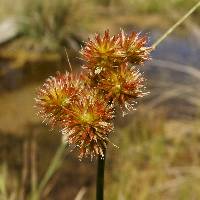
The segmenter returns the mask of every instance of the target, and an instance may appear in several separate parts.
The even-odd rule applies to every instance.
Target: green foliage
[[[19,189],[18,185],[17,180],[8,173],[8,168],[6,164],[7,163],[3,163],[0,167],[0,199],[3,200],[17,200],[18,192],[19,194]],[[10,178],[12,178],[12,181],[9,181]],[[9,191],[8,189],[9,187]]]
[[[93,15],[90,8],[90,2],[86,5],[79,1],[75,0],[54,0],[50,1],[46,0],[42,1],[38,0],[34,1],[29,0],[24,2],[22,12],[22,18],[21,23],[22,27],[22,32],[29,37],[34,38],[42,42],[42,46],[46,47],[50,49],[55,49],[59,48],[63,44],[65,44],[67,38],[74,34],[79,33],[83,30],[87,22],[89,15]]]
[[[172,10],[175,12],[183,12],[194,5],[194,4],[198,2],[197,0],[171,0],[167,1],[153,0],[124,0],[126,1],[118,0],[113,0],[111,4],[116,6],[114,7],[119,7],[116,5],[121,4],[123,8],[126,8],[126,12],[133,12],[133,11],[137,13],[152,13],[156,14],[157,13],[162,14],[166,14],[170,11],[168,10]]]
[[[63,161],[65,149],[66,149],[66,145],[63,143],[61,143],[57,150],[48,167],[44,176],[38,185],[35,183],[30,183],[30,186],[32,189],[29,194],[30,195],[25,194],[26,192],[26,188],[22,185],[21,180],[17,180],[19,179],[14,175],[8,174],[10,173],[8,168],[6,164],[3,164],[0,168],[0,200],[19,200],[22,194],[23,196],[28,196],[26,200],[37,200],[41,199],[42,194],[44,190],[48,185],[49,181],[50,180],[61,165]],[[34,189],[33,184],[36,184]]]
[[[15,6],[13,6],[12,1],[0,0],[1,4],[0,11],[0,19],[5,19],[11,17],[13,17],[20,22],[21,30],[24,35],[33,40],[32,43],[32,47],[36,43],[40,43],[39,48],[44,49],[57,50],[65,46],[70,38],[78,37],[81,41],[85,31],[99,31],[101,23],[107,24],[110,19],[114,24],[120,16],[126,15],[129,16],[135,16],[143,14],[156,14],[165,16],[172,12],[180,15],[197,2],[196,0],[171,0],[167,1],[153,0],[106,0],[102,1],[92,0],[85,1],[71,0],[33,0],[35,1],[27,0],[15,0]],[[195,15],[199,15],[197,11]],[[168,21],[170,19],[171,14],[170,14]],[[102,23],[101,20],[105,20]]]

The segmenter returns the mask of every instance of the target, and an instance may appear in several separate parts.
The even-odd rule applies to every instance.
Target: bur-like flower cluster
[[[108,29],[103,36],[96,34],[94,38],[89,38],[80,52],[83,60],[85,61],[82,72],[77,74],[67,72],[64,74],[57,73],[56,76],[48,78],[42,86],[38,90],[36,100],[36,106],[39,110],[39,114],[47,124],[53,127],[59,127],[64,135],[67,142],[75,147],[79,148],[79,158],[89,156],[93,157],[97,155],[104,157],[104,152],[109,141],[109,136],[113,129],[113,120],[115,116],[115,110],[118,106],[124,114],[135,108],[136,99],[147,94],[145,90],[145,79],[139,70],[139,66],[143,65],[145,61],[150,59],[151,48],[147,46],[147,37],[134,32],[128,35],[122,31],[117,35],[111,37]]]

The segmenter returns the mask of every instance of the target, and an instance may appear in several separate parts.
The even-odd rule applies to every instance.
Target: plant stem
[[[98,159],[97,173],[96,188],[96,200],[103,200],[104,198],[104,172],[105,164],[106,154],[105,156],[106,151],[104,149],[104,158],[102,158],[99,154]]]
[[[58,148],[54,156],[51,161],[47,170],[37,189],[38,190],[33,191],[30,197],[31,200],[39,200],[41,196],[41,194],[45,187],[48,183],[48,182],[52,177],[56,171],[60,166],[63,160],[64,152],[65,152],[66,144],[65,144],[62,142]]]
[[[187,13],[183,16],[171,27],[152,45],[152,49],[153,48],[155,49],[167,36],[177,28],[180,24],[194,12],[200,5],[200,1],[196,3]]]
[[[46,172],[39,186],[38,191],[40,194],[41,192],[47,184],[50,179],[56,171],[60,166],[63,160],[64,153],[66,148],[66,144],[65,143],[61,143],[56,152],[49,166],[49,167]]]

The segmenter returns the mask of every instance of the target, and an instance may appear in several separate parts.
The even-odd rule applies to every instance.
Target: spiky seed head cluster
[[[120,60],[124,58],[120,54],[120,38],[115,36],[110,36],[109,30],[106,30],[104,35],[102,38],[99,33],[95,35],[94,39],[89,38],[87,42],[85,42],[85,47],[79,52],[81,53],[83,58],[86,62],[85,68],[90,69],[93,71],[96,71],[97,74],[99,71],[107,69],[105,68],[114,67],[112,66],[116,64],[114,63],[123,62]]]
[[[94,38],[89,38],[87,42],[85,42],[85,47],[82,48],[81,53],[83,60],[87,61],[83,67],[90,70],[90,72],[97,74],[102,71],[106,71],[106,69],[115,67],[128,62],[135,65],[141,65],[150,58],[149,56],[152,49],[151,47],[147,47],[148,40],[147,36],[140,36],[142,35],[133,31],[129,36],[122,30],[118,35],[110,36],[109,30],[106,30],[102,38],[100,34],[96,34]]]
[[[73,102],[83,86],[83,81],[82,83],[83,78],[82,75],[77,75],[71,74],[67,72],[64,74],[60,74],[59,72],[53,77],[49,77],[45,82],[38,90],[37,92],[36,105],[38,107],[39,113],[45,123],[50,125],[53,127],[61,123],[63,118],[65,115],[64,109],[68,108]]]
[[[110,70],[106,72],[102,72],[101,77],[98,82],[97,85],[98,89],[103,92],[104,95],[105,93],[105,98],[109,100],[117,105],[119,105],[122,111],[123,115],[127,113],[126,111],[134,110],[134,106],[137,98],[145,96],[148,93],[144,91],[145,89],[145,79],[139,71],[139,70],[134,67],[135,66],[129,67],[127,63],[124,63],[120,65],[120,66],[113,70]]]
[[[122,29],[119,35],[120,41],[120,45],[125,57],[126,57],[127,61],[135,65],[143,65],[145,61],[149,60],[150,58],[149,56],[152,49],[151,47],[147,47],[148,39],[147,35],[143,36],[142,37],[140,33],[133,32],[129,35],[127,35]]]
[[[109,104],[103,97],[104,96],[99,95],[98,91],[90,88],[86,88],[81,94],[71,107],[69,112],[63,120],[63,133],[67,135],[68,140],[70,144],[74,144],[80,148],[80,157],[89,155],[92,157],[99,154],[103,157],[104,155],[103,150],[106,148],[108,140],[108,135],[113,129],[113,123],[110,123],[114,116],[114,111],[113,104]]]
[[[127,111],[134,109],[135,100],[148,94],[145,90],[145,80],[143,76],[136,67],[143,65],[145,61],[150,59],[150,53],[152,48],[147,46],[148,38],[145,36],[141,36],[141,34],[133,32],[129,35],[125,34],[123,30],[118,34],[114,36],[110,36],[109,30],[106,30],[102,37],[98,33],[92,40],[91,38],[85,43],[85,47],[81,51],[82,57],[86,62],[83,68],[87,70],[89,82],[91,86],[95,87],[104,94],[106,98],[112,101],[115,105],[119,105],[122,110],[123,115],[127,113]],[[105,60],[104,64],[102,64],[102,60]],[[102,54],[103,51],[106,54]]]
[[[118,105],[124,113],[133,109],[137,98],[142,97],[148,93],[145,90],[145,80],[142,74],[135,65],[142,65],[145,61],[149,59],[151,48],[147,46],[147,38],[134,32],[127,36],[122,30],[118,35],[110,36],[109,30],[106,30],[103,36],[96,34],[94,38],[87,41],[80,52],[85,63],[83,67],[83,72],[77,75],[73,73],[57,74],[53,77],[48,78],[42,86],[38,90],[36,100],[36,106],[39,110],[39,114],[45,122],[53,127],[59,127],[64,135],[68,143],[75,147],[79,147],[79,158],[89,156],[93,157],[97,155],[104,157],[104,151],[107,147],[109,140],[109,136],[113,129],[113,120],[115,116],[115,109]]]

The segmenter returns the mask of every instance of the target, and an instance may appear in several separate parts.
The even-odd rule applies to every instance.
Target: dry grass
[[[167,200],[171,199],[175,200],[191,199],[198,200],[200,193],[200,176],[199,167],[200,161],[199,157],[200,149],[200,127],[198,124],[199,120],[191,121],[186,121],[172,122],[162,119],[161,115],[157,113],[149,115],[146,110],[141,113],[137,113],[137,117],[128,128],[118,131],[117,136],[117,144],[121,148],[111,153],[113,160],[106,166],[110,169],[106,177],[109,179],[106,184],[106,199],[113,200],[128,200],[132,199],[143,200],[155,200],[153,199]]]
[[[189,199],[198,200],[200,195],[200,161],[199,157],[200,153],[200,128],[198,115],[200,103],[200,97],[197,91],[200,80],[200,71],[195,67],[183,65],[169,61],[157,60],[153,60],[152,66],[157,67],[162,69],[164,73],[174,72],[183,74],[188,76],[188,82],[185,84],[167,81],[166,79],[155,82],[157,93],[152,100],[142,105],[143,109],[138,111],[129,126],[117,132],[116,142],[120,149],[111,153],[113,158],[108,167],[110,170],[107,175],[109,179],[106,185],[106,197],[110,200],[127,200],[131,199],[144,200],[187,200]],[[196,114],[191,120],[177,118],[173,120],[165,117],[166,111],[158,112],[165,101],[176,101],[178,98],[190,103],[195,108]]]

